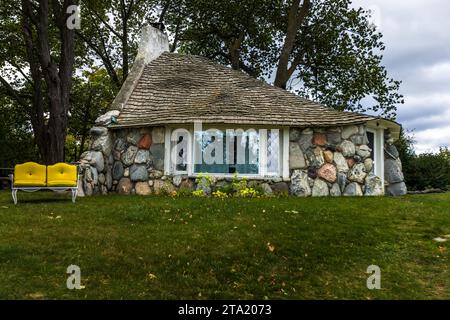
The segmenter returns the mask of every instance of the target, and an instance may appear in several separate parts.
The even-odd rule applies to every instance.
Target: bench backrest
[[[50,186],[77,186],[77,168],[75,165],[71,165],[64,163],[59,163],[47,166],[47,184]]]
[[[40,182],[46,182],[46,166],[33,162],[26,162],[28,163],[20,164],[16,165],[14,171],[14,181],[23,181],[23,180]]]

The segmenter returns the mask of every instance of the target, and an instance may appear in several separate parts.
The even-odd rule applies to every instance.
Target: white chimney
[[[164,32],[159,29],[149,25],[142,28],[141,33],[141,37],[138,52],[136,60],[144,59],[144,64],[147,64],[153,60],[157,58],[164,52],[170,52],[168,36]]]

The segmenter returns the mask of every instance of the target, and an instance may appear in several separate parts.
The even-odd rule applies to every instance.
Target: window
[[[170,173],[187,174],[207,173],[213,175],[232,175],[237,174],[247,176],[281,176],[281,158],[280,129],[221,129],[215,128],[188,130],[183,128],[174,130],[170,133],[170,165],[168,166]]]
[[[372,151],[370,156],[373,161],[374,166],[373,164],[372,173],[376,172],[375,171],[376,161],[375,155],[376,153],[375,146],[375,131],[370,131],[370,129],[367,130],[367,134],[368,142],[369,140],[368,146]]]

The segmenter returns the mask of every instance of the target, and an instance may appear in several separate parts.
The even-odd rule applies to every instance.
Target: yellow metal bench
[[[12,197],[15,205],[17,202],[17,191],[20,190],[28,192],[32,192],[44,189],[55,191],[63,191],[70,190],[72,194],[72,202],[75,202],[77,194],[79,178],[78,178],[76,166],[63,163],[58,163],[54,165],[46,166],[31,162],[16,165],[14,169],[14,174],[12,177]]]

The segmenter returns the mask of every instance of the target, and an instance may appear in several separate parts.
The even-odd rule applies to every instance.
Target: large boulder
[[[366,177],[365,182],[365,191],[364,195],[369,196],[380,196],[384,194],[383,186],[381,178],[373,174],[370,174]]]
[[[300,170],[295,170],[292,175],[291,178],[290,192],[293,196],[302,197],[307,197],[311,195],[311,189],[309,185],[308,176],[306,173]]]
[[[149,182],[137,182],[135,186],[135,193],[138,195],[146,196],[151,194],[151,189],[148,183]]]
[[[289,166],[291,170],[299,169],[303,169],[307,167],[304,155],[301,149],[299,144],[294,142],[291,142],[289,146]]]
[[[132,183],[130,179],[128,178],[121,178],[117,186],[117,192],[120,194],[130,194],[132,189]]]
[[[326,134],[317,132],[313,134],[313,139],[312,143],[317,146],[323,146],[327,144],[328,143]]]
[[[100,116],[95,120],[95,124],[101,126],[107,126],[112,123],[112,118],[117,118],[120,114],[121,113],[117,110],[112,110]]]
[[[152,129],[152,134],[151,132],[152,138],[152,143],[161,144],[163,144],[165,140],[165,129],[162,127],[156,127]]]
[[[345,172],[345,173],[349,171],[349,168],[346,160],[344,156],[339,152],[335,152],[334,155],[334,161],[336,165],[338,173],[339,172]]]
[[[289,134],[289,140],[292,142],[296,142],[300,139],[301,135],[301,130],[298,128],[291,128]]]
[[[359,164],[355,164],[349,172],[348,175],[348,179],[353,182],[364,183],[364,179],[366,178],[367,174],[365,171],[365,167],[363,163],[357,163]]]
[[[357,134],[359,131],[357,126],[353,125],[349,126],[344,127],[341,134],[343,139],[348,139],[355,134]]]
[[[356,154],[362,158],[363,159],[369,158],[372,150],[366,145],[362,145],[358,147],[357,146]]]
[[[155,194],[158,195],[165,194],[169,194],[176,190],[175,189],[173,185],[170,182],[162,180],[155,180],[153,185],[154,191]]]
[[[153,143],[151,147],[150,148],[150,161],[154,169],[163,171],[164,169],[164,154],[165,152],[164,148],[164,144],[158,143]]]
[[[333,165],[329,163],[325,164],[318,170],[318,176],[328,182],[333,183],[337,180],[337,174],[336,167]]]
[[[363,196],[362,190],[360,185],[358,183],[354,182],[351,182],[345,189],[343,195],[346,196]]]
[[[113,180],[118,180],[122,178],[124,174],[124,169],[123,164],[119,161],[115,161],[112,168],[112,176]]]
[[[144,150],[140,149],[136,154],[134,161],[137,164],[146,164],[149,160],[150,155],[148,150]]]
[[[347,158],[352,157],[355,155],[355,145],[351,142],[347,140],[345,140],[339,145],[339,149],[340,149],[343,156]]]
[[[330,196],[337,197],[341,196],[341,191],[340,187],[338,183],[334,183],[331,188],[330,191]]]
[[[407,188],[405,183],[404,182],[400,182],[398,183],[390,184],[387,188],[387,194],[391,196],[402,196],[407,194]]]
[[[303,152],[304,152],[312,146],[313,131],[310,129],[307,129],[303,130],[299,140],[298,141],[299,144]]]
[[[131,181],[147,181],[149,177],[149,175],[147,169],[145,165],[137,165],[135,164],[130,167],[130,175]]]
[[[91,150],[96,151],[101,151],[105,156],[109,156],[111,153],[113,145],[112,139],[111,139],[110,135],[103,135],[105,136],[101,136],[94,139],[90,147]]]
[[[385,167],[384,169],[385,171],[385,179],[389,184],[393,184],[403,182],[404,180],[404,176],[402,172],[398,161],[391,159],[387,158],[384,163]]]
[[[130,145],[127,150],[123,153],[121,157],[122,163],[126,166],[131,166],[134,162],[135,157],[138,150],[138,149],[136,146]]]
[[[138,148],[143,149],[144,149],[148,150],[152,144],[152,137],[150,133],[144,133],[141,138],[139,142],[138,143]]]
[[[287,183],[285,182],[276,182],[278,183],[271,184],[271,188],[273,192],[273,193],[278,194],[288,194],[289,190],[289,187]]]
[[[329,196],[329,189],[327,183],[319,178],[317,178],[316,180],[315,178],[314,185],[312,191],[312,196],[315,197],[324,197]]]
[[[399,157],[399,153],[396,147],[392,144],[386,144],[385,149],[385,154],[392,159],[397,159]]]
[[[108,129],[105,127],[99,127],[95,126],[91,128],[90,133],[92,136],[97,137],[102,136],[106,136],[108,133]]]

